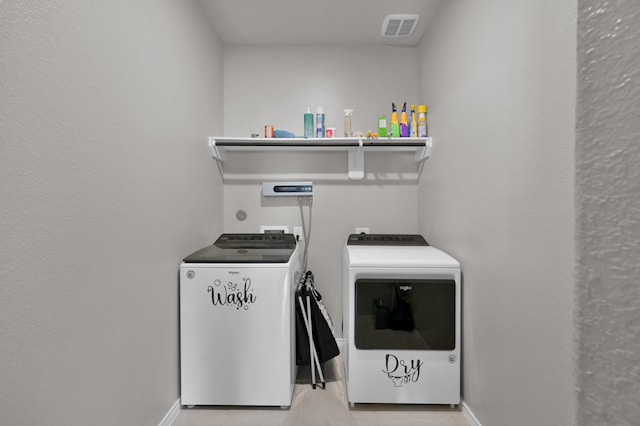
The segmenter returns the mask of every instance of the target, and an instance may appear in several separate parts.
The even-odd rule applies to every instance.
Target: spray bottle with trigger
[[[409,119],[409,124],[410,130],[409,137],[413,138],[417,137],[417,122],[415,105],[411,105],[411,111]]]
[[[402,108],[400,123],[400,136],[403,137],[409,137],[409,126],[406,109],[406,102],[404,102]]]
[[[347,137],[351,137],[352,135],[352,117],[353,109],[344,109],[344,136]]]
[[[395,138],[400,137],[400,131],[398,117],[397,110],[395,102],[392,102],[392,106],[391,127],[391,134],[390,136]]]

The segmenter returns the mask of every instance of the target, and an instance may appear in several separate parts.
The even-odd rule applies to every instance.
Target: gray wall
[[[0,241],[0,423],[15,425],[156,425],[179,396],[178,341],[178,266],[182,257],[207,243],[222,230],[222,184],[206,145],[206,137],[222,129],[222,50],[196,2],[187,1],[16,1],[0,2]]]
[[[460,260],[463,271],[463,398],[481,423],[490,426],[533,425],[572,425],[575,415],[572,333],[574,276],[574,169],[576,2],[489,0],[479,2],[457,1],[443,2],[421,45],[420,92],[430,105],[429,130],[434,139],[433,158],[427,162],[419,186],[419,227],[432,243]]]
[[[342,251],[348,234],[354,232],[356,227],[369,227],[372,232],[395,232],[414,233],[417,229],[417,165],[411,152],[389,155],[372,153],[365,156],[365,180],[351,182],[347,176],[347,153],[259,153],[230,153],[225,164],[224,207],[224,227],[227,232],[258,232],[260,225],[301,226],[300,210],[297,198],[285,199],[267,199],[261,196],[262,180],[298,180],[305,178],[314,182],[315,190],[309,256],[309,269],[314,272],[317,286],[336,326],[337,335],[341,337],[342,311]],[[317,106],[325,107],[327,126],[337,127],[341,135],[343,131],[343,108],[354,108],[353,129],[365,131],[376,129],[378,115],[385,113],[390,116],[391,100],[417,102],[417,48],[356,46],[260,46],[224,46],[225,136],[248,136],[252,133],[261,133],[266,123],[299,135],[303,133],[303,115],[309,105],[314,113]],[[238,209],[248,213],[245,222],[236,219]],[[308,210],[305,205],[304,212],[307,221]]]
[[[577,296],[576,335],[579,425],[637,425],[640,417],[640,236],[640,8],[635,1],[608,2],[579,0],[578,21],[578,98],[576,152],[577,266]]]

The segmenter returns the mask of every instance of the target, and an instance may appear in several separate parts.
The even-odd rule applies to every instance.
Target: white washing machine
[[[449,255],[431,246],[419,235],[354,234],[349,236],[344,249],[343,278],[344,304],[343,331],[346,342],[344,357],[348,401],[352,406],[356,403],[448,404],[453,406],[460,403],[461,305],[461,275],[459,263]]]
[[[206,405],[290,406],[296,377],[294,296],[300,270],[300,250],[292,234],[222,234],[214,244],[187,256],[180,267],[180,329],[181,367],[181,403],[188,406]]]

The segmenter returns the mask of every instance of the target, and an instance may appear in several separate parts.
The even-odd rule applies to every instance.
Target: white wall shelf
[[[348,176],[350,180],[362,180],[364,176],[364,151],[407,152],[415,152],[415,160],[417,164],[429,158],[432,147],[432,138],[383,138],[377,139],[355,138],[316,138],[312,139],[300,138],[245,138],[223,137],[209,137],[209,144],[213,158],[220,163],[224,163],[226,151],[246,151],[250,152],[271,151],[300,151],[309,152],[346,151],[348,155]]]

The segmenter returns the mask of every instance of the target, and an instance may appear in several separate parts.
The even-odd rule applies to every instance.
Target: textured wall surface
[[[429,105],[429,130],[434,139],[433,155],[425,166],[418,190],[420,227],[431,243],[460,260],[463,273],[463,399],[484,426],[574,425],[575,399],[573,372],[574,216],[575,68],[576,1],[483,0],[479,2],[444,1],[421,46],[420,73],[420,92]]]
[[[222,231],[221,181],[207,150],[206,135],[220,131],[222,124],[222,50],[196,2],[187,1],[0,1],[0,424],[9,425],[156,425],[179,396],[178,331],[178,266],[181,259]]]
[[[578,96],[576,149],[577,269],[577,368],[579,419],[580,425],[637,425],[640,420],[640,7],[637,1],[593,1],[580,0],[578,20]]]

